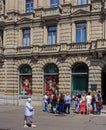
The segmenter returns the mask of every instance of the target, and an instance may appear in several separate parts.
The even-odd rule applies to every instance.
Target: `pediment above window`
[[[83,9],[80,9],[76,11],[71,14],[72,17],[76,16],[89,15],[90,13],[90,12]]]
[[[31,19],[26,17],[24,17],[22,18],[16,22],[17,24],[30,23],[34,20]]]

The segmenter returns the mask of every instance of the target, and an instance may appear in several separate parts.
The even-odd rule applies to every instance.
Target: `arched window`
[[[82,93],[83,92],[87,92],[88,90],[88,68],[86,64],[82,63],[78,63],[74,65],[72,69],[72,91],[73,93],[78,92]]]
[[[54,74],[58,74],[58,67],[54,64],[49,64],[45,67],[44,72],[46,74],[51,74],[49,73]]]
[[[44,92],[47,92],[48,95],[57,94],[58,94],[59,91],[58,86],[58,75],[59,71],[57,66],[54,64],[47,64],[44,69]]]
[[[20,68],[19,75],[19,94],[22,95],[31,95],[32,93],[32,70],[30,66],[28,65],[24,65]]]

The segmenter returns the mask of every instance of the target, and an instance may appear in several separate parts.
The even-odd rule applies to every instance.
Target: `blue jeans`
[[[48,102],[45,102],[44,105],[44,110],[45,112],[48,111]]]
[[[65,112],[64,107],[64,103],[60,103],[59,108],[59,113],[64,113]]]
[[[53,112],[56,113],[57,109],[57,105],[53,105]]]
[[[97,109],[96,112],[97,114],[101,114],[101,109]]]

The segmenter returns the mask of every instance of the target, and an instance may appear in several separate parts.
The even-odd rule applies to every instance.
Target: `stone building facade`
[[[40,105],[42,102],[42,97],[46,91],[50,94],[58,92],[70,92],[71,95],[77,92],[84,92],[88,91],[95,92],[99,90],[103,92],[103,99],[106,99],[106,58],[106,4],[105,0],[44,0],[0,0],[0,103],[8,104],[21,105],[29,96]]]

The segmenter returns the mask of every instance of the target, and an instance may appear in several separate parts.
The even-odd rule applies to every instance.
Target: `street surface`
[[[0,130],[30,130],[34,129],[39,130],[106,130],[106,105],[104,108],[101,115],[91,115],[93,114],[87,115],[82,115],[73,113],[71,109],[71,115],[60,115],[56,114],[48,113],[41,111],[44,109],[41,107],[36,107],[36,111],[34,117],[34,121],[37,126],[36,128],[25,128],[23,127],[24,113],[24,107],[22,106],[5,106],[1,105],[0,108]]]

